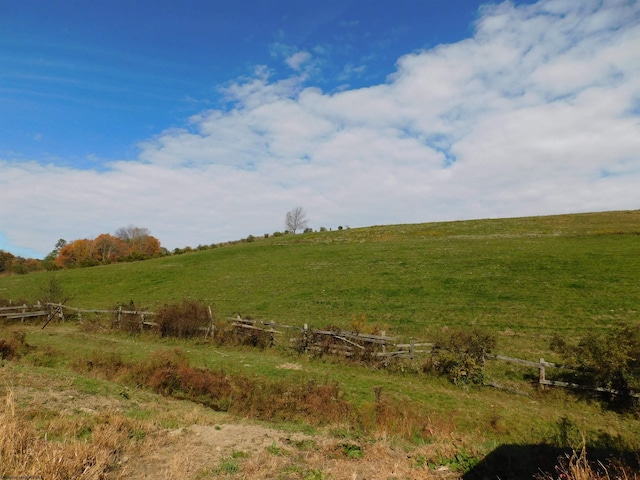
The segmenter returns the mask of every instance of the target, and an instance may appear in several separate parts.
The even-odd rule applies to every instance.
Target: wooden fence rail
[[[40,303],[33,305],[17,305],[0,308],[0,319],[12,320],[15,319],[20,319],[23,324],[26,318],[36,318],[46,316],[47,312]]]
[[[377,335],[350,331],[314,329],[305,324],[301,327],[270,322],[263,322],[251,319],[243,319],[238,315],[226,319],[235,330],[267,335],[269,339],[268,343],[272,348],[275,344],[276,337],[289,331],[298,332],[298,338],[289,338],[290,343],[296,342],[302,351],[314,353],[320,352],[349,357],[366,352],[372,357],[381,359],[386,367],[389,359],[408,359],[411,363],[417,357],[428,354],[433,355],[437,344],[429,342],[421,342],[397,343],[398,338],[394,336],[387,336],[385,331]],[[35,305],[18,305],[0,308],[0,319],[10,320],[43,317],[47,318],[43,328],[55,317],[64,320],[64,309],[77,313],[81,317],[81,313],[106,314],[116,315],[116,323],[121,322],[123,315],[140,316],[140,329],[160,327],[158,323],[148,321],[145,317],[156,315],[154,311],[125,310],[121,307],[113,310],[99,309],[83,309],[55,303],[47,303],[44,307],[39,303]],[[541,357],[537,362],[490,353],[485,359],[512,363],[538,370],[538,384],[543,388],[548,386],[586,390],[617,395],[622,395],[627,393],[601,387],[589,387],[572,383],[546,379],[546,368],[574,370],[569,366],[548,362]],[[209,325],[199,329],[205,333],[205,339],[209,336],[214,337],[216,326],[209,306]],[[631,393],[633,397],[640,398],[640,393]],[[498,384],[490,383],[493,387]]]

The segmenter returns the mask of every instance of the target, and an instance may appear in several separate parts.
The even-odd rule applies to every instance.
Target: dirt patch
[[[133,459],[127,459],[125,466],[128,473],[127,477],[136,480],[142,479],[175,478],[205,478],[219,470],[220,463],[225,459],[246,459],[258,456],[271,447],[273,452],[285,445],[297,442],[311,441],[311,437],[298,433],[288,433],[257,425],[235,424],[226,424],[213,426],[195,425],[185,428],[170,430],[158,434],[159,438],[158,447]]]
[[[276,366],[277,369],[296,370],[303,370],[303,368],[301,365],[294,363],[286,363]]]
[[[218,478],[273,479],[292,480],[297,479],[370,480],[396,478],[411,479],[459,479],[460,475],[447,469],[431,470],[417,462],[419,458],[401,448],[395,448],[385,441],[364,445],[357,442],[336,439],[328,436],[293,433],[261,426],[240,423],[211,426],[194,425],[187,428],[167,431],[162,434],[162,445],[133,459],[127,459],[124,465],[125,477],[136,480],[166,478],[188,478],[197,479]]]
[[[432,470],[425,465],[425,458],[437,458],[443,446],[436,443],[422,447],[398,446],[392,439],[362,440],[335,437],[327,432],[312,435],[269,427],[213,411],[197,404],[159,396],[148,391],[123,387],[75,376],[51,376],[44,373],[28,372],[8,365],[0,370],[0,394],[14,396],[25,418],[31,418],[49,434],[60,431],[62,437],[81,434],[83,425],[93,427],[107,414],[139,423],[143,437],[131,438],[119,445],[115,468],[105,474],[104,479],[195,479],[199,480],[225,478],[297,480],[310,479],[320,480],[403,479],[459,479],[459,475],[447,470]],[[293,364],[283,364],[280,368],[292,368]]]

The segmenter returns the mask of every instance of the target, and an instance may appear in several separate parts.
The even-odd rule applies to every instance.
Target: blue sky
[[[638,182],[640,175],[640,4],[634,0],[552,0],[494,3],[467,0],[205,1],[0,0],[0,248],[19,255],[42,257],[60,239],[91,238],[129,224],[148,228],[168,248],[221,242],[281,230],[286,211],[300,204],[306,209],[312,227],[332,227],[640,208]]]
[[[135,159],[137,152],[135,144],[173,125],[182,125],[187,117],[211,106],[225,108],[218,88],[238,78],[253,75],[257,65],[269,66],[272,79],[287,78],[294,70],[283,60],[298,52],[310,52],[317,66],[309,82],[329,92],[339,89],[363,87],[383,83],[402,54],[469,37],[481,2],[476,0],[318,1],[158,1],[101,0],[95,1],[26,0],[0,2],[1,52],[1,125],[0,153],[3,157],[52,159],[90,168],[100,165],[99,159]]]

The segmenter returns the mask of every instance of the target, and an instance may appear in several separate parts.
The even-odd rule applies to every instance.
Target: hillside
[[[131,301],[147,309],[155,309],[168,302],[186,298],[202,300],[212,306],[216,314],[223,317],[236,313],[279,323],[346,326],[356,317],[388,325],[396,333],[415,336],[440,326],[474,325],[518,331],[578,330],[586,325],[601,329],[615,322],[637,322],[640,300],[636,274],[640,269],[640,211],[629,211],[541,217],[384,226],[274,237],[247,243],[140,262],[0,278],[0,298],[35,300],[53,275],[60,282],[69,298],[68,305],[89,308],[108,308]]]
[[[0,418],[5,433],[0,438],[0,475],[42,475],[57,480],[82,474],[82,478],[240,478],[323,479],[384,478],[439,479],[530,478],[541,469],[551,472],[558,456],[586,444],[591,455],[633,455],[640,447],[640,420],[636,414],[614,409],[583,392],[538,387],[536,367],[490,361],[484,369],[483,385],[455,384],[431,370],[428,357],[393,364],[388,368],[327,356],[296,352],[286,340],[273,348],[259,348],[192,339],[161,338],[154,332],[129,334],[111,329],[111,316],[89,314],[80,319],[46,325],[7,320],[0,323],[0,391],[4,397]],[[559,361],[549,342],[553,333],[568,339],[626,324],[639,325],[640,211],[389,226],[283,236],[141,262],[0,278],[0,299],[33,301],[43,296],[51,278],[69,295],[68,305],[87,308],[108,308],[132,301],[148,310],[185,298],[201,300],[212,306],[218,319],[236,313],[284,324],[349,327],[358,322],[384,324],[389,335],[426,341],[455,327],[480,327],[496,336],[495,352],[537,362],[539,358]]]

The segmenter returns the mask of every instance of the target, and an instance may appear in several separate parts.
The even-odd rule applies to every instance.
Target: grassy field
[[[529,333],[559,331],[577,334],[583,327],[604,328],[617,321],[638,322],[640,299],[637,273],[640,269],[640,211],[377,227],[268,238],[259,241],[141,262],[0,278],[0,299],[35,299],[50,277],[55,275],[69,296],[69,306],[104,309],[131,300],[149,310],[183,298],[199,299],[213,306],[215,313],[223,317],[237,312],[256,318],[290,324],[348,325],[354,317],[366,316],[369,321],[387,324],[394,333],[417,336],[443,326],[474,325]]]
[[[185,298],[201,300],[211,305],[217,317],[240,314],[285,324],[348,327],[357,319],[383,324],[391,335],[427,340],[445,328],[479,326],[497,335],[497,352],[531,360],[555,358],[548,341],[554,333],[571,339],[590,331],[608,329],[622,322],[633,325],[640,324],[640,211],[390,226],[283,236],[141,262],[0,278],[0,298],[31,301],[41,298],[52,276],[65,289],[72,307],[107,308],[131,301],[149,310]],[[88,323],[49,324],[43,331],[39,325],[1,325],[0,338],[10,338],[16,329],[26,334],[25,354],[1,368],[5,394],[11,394],[40,437],[58,420],[56,412],[35,413],[33,402],[44,402],[34,383],[57,386],[71,397],[106,401],[125,420],[128,441],[155,432],[217,422],[206,409],[192,415],[178,415],[154,397],[147,387],[130,382],[130,371],[159,353],[180,350],[192,368],[224,373],[265,394],[287,385],[336,385],[349,413],[331,426],[312,415],[270,418],[256,410],[228,410],[232,414],[271,422],[313,435],[327,435],[340,445],[345,443],[403,453],[408,472],[396,478],[439,478],[429,465],[465,468],[503,445],[579,446],[583,436],[591,446],[628,450],[640,450],[640,418],[604,409],[601,404],[561,390],[538,391],[526,380],[534,373],[524,368],[492,363],[486,375],[512,388],[509,392],[487,388],[460,388],[439,377],[411,371],[386,372],[331,359],[314,359],[283,348],[268,350],[217,346],[201,341],[161,339],[151,334],[130,336]],[[250,478],[353,478],[325,466],[336,458],[329,456],[317,464],[291,463],[296,456],[292,452],[276,473],[253,473]],[[243,478],[254,455],[247,460],[234,458],[238,468],[194,473],[188,478]],[[100,358],[113,358],[112,372],[97,367]],[[69,415],[79,421],[88,414],[74,406]],[[83,439],[82,429],[65,435],[75,441]],[[375,428],[375,418],[385,421],[384,428]]]

